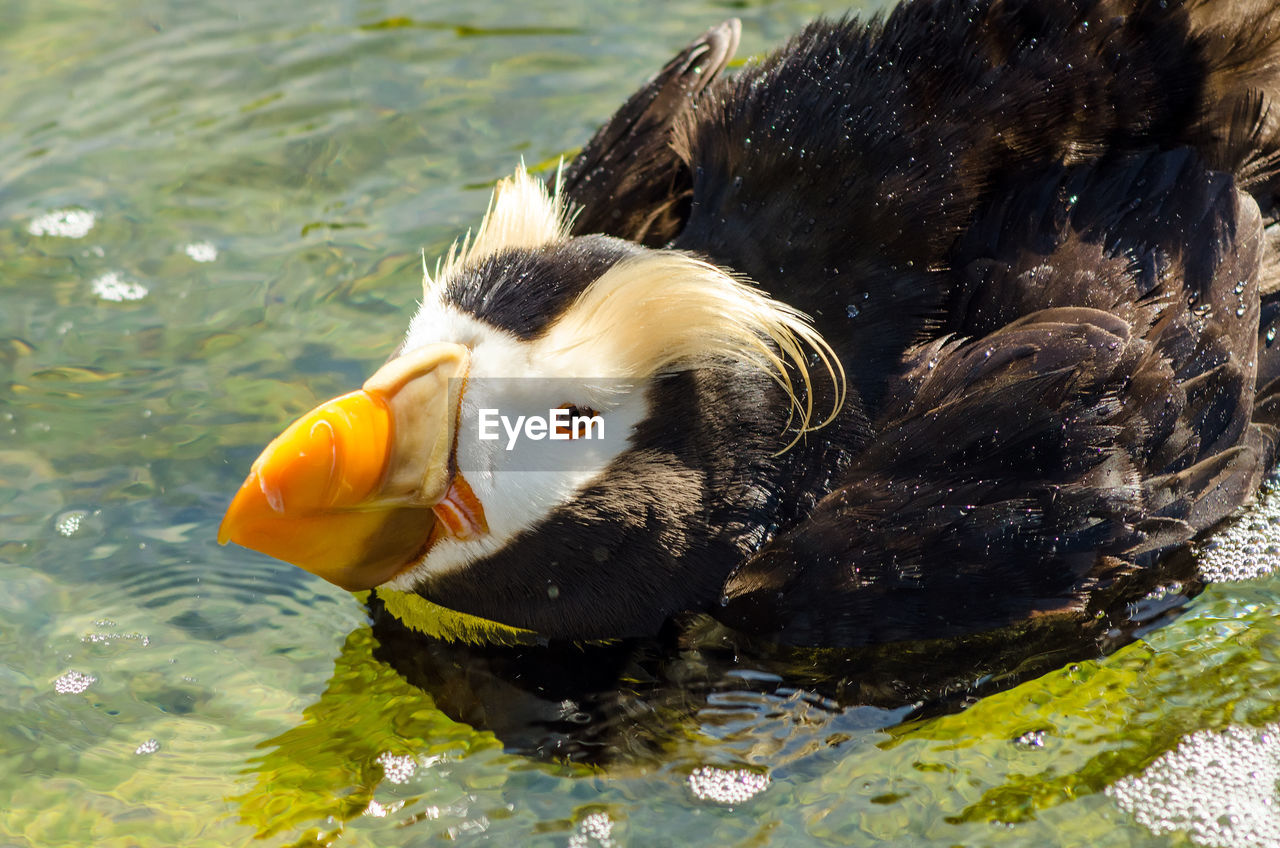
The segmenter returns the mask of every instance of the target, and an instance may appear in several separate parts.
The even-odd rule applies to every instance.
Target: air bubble
[[[691,791],[698,799],[732,806],[743,803],[764,791],[770,783],[770,775],[745,769],[726,769],[713,766],[704,766],[696,769],[690,774],[687,782]]]
[[[98,680],[95,676],[77,671],[70,671],[57,678],[54,682],[54,689],[59,694],[81,694]]]
[[[1280,778],[1280,750],[1275,743],[1276,724],[1261,729],[1233,726],[1221,732],[1199,731],[1181,739],[1175,749],[1160,756],[1140,774],[1123,778],[1106,789],[1106,793],[1156,835],[1185,830],[1193,842],[1201,845],[1234,848],[1280,844],[1280,803],[1275,786]]]

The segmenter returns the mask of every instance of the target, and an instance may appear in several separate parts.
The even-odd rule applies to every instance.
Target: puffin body
[[[914,0],[873,21],[820,21],[735,79],[720,77],[738,41],[736,21],[708,31],[630,98],[547,189],[523,171],[500,184],[482,225],[428,276],[423,303],[400,347],[363,387],[302,417],[264,451],[225,517],[220,536],[293,562],[351,589],[376,588],[391,611],[410,598],[531,640],[595,640],[656,634],[674,614],[696,610],[770,642],[835,647],[959,637],[1053,617],[1082,621],[1148,590],[1164,559],[1252,497],[1274,457],[1276,260],[1272,236],[1280,155],[1280,7],[1237,0]]]

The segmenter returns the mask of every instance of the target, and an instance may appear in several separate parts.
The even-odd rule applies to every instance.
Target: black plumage
[[[703,255],[809,315],[843,361],[851,391],[839,419],[775,457],[787,404],[763,374],[727,365],[667,375],[650,388],[651,406],[685,427],[640,426],[632,449],[607,476],[491,557],[423,584],[417,591],[444,606],[558,637],[584,639],[652,633],[680,610],[704,610],[749,633],[784,642],[847,646],[960,636],[1049,616],[1089,622],[1100,609],[1146,590],[1162,558],[1226,516],[1253,494],[1274,456],[1276,273],[1272,225],[1280,151],[1274,105],[1280,82],[1280,8],[1237,0],[914,0],[873,21],[817,21],[771,57],[731,79],[719,77],[737,42],[736,23],[712,29],[629,100],[562,174],[560,189],[577,209],[572,230]],[[573,240],[576,267],[605,267],[624,251],[615,242]],[[466,308],[507,273],[498,258],[472,277]],[[531,338],[557,311],[511,315]]]
[[[964,264],[949,318],[974,334],[964,340],[940,339],[912,348],[877,420],[876,434],[855,460],[843,484],[806,522],[739,569],[730,583],[731,606],[759,625],[842,642],[967,633],[996,620],[1011,622],[1037,614],[1085,611],[1092,593],[1104,589],[1220,520],[1253,493],[1274,453],[1274,430],[1252,419],[1257,344],[1256,278],[1262,254],[1260,218],[1252,201],[1234,191],[1229,178],[1208,172],[1189,150],[1181,149],[1058,170],[1016,192],[966,234],[957,251],[978,257]],[[847,602],[816,617],[813,602],[839,593]]]

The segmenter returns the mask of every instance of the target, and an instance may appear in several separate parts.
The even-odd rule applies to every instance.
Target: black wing
[[[576,213],[571,227],[574,234],[602,233],[657,247],[669,241],[683,225],[693,180],[689,169],[671,145],[674,126],[692,109],[699,95],[725,69],[739,43],[740,23],[734,18],[708,30],[665,65],[649,82],[629,98],[593,137],[562,174],[560,189]]]
[[[1271,458],[1274,430],[1252,422],[1263,230],[1256,203],[1186,149],[1053,170],[1005,197],[981,216],[953,251],[955,283],[945,322],[953,334],[910,348],[868,445],[809,518],[740,566],[726,584],[725,619],[738,627],[792,643],[850,645],[955,636],[1000,627],[1047,613],[1084,613],[1134,571],[1217,522],[1254,490]]]

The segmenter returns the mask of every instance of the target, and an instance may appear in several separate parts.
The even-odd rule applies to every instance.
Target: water
[[[481,216],[491,183],[521,159],[536,167],[571,152],[644,78],[705,27],[732,15],[743,18],[743,55],[760,52],[833,3],[384,3],[28,3],[0,0],[0,585],[0,845],[417,845],[445,835],[458,842],[564,846],[872,844],[1167,845],[1205,837],[1240,846],[1275,825],[1275,788],[1237,798],[1243,815],[1211,808],[1233,791],[1145,791],[1177,777],[1179,743],[1223,752],[1265,775],[1280,755],[1272,725],[1280,718],[1280,630],[1271,613],[1280,590],[1268,549],[1280,536],[1269,513],[1251,518],[1218,573],[1250,579],[1211,587],[1178,618],[1103,660],[1072,664],[938,718],[873,707],[836,710],[819,698],[745,676],[622,733],[642,751],[609,766],[553,765],[506,750],[493,734],[448,718],[431,696],[386,662],[359,600],[291,567],[214,542],[217,520],[256,452],[288,419],[361,381],[392,349],[418,293],[420,248],[432,257]],[[1164,829],[1160,797],[1192,798],[1213,826]],[[666,671],[699,679],[697,655]]]

